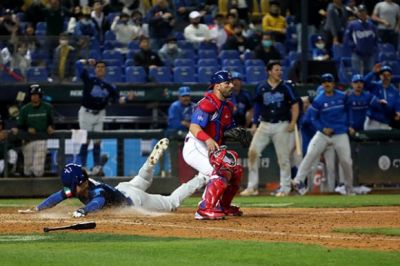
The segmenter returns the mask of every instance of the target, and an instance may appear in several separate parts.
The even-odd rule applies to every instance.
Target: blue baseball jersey
[[[367,116],[372,119],[378,121],[382,123],[389,124],[393,118],[395,114],[397,108],[397,104],[399,96],[399,91],[395,88],[393,84],[391,84],[386,88],[383,87],[382,81],[373,81],[377,77],[375,73],[371,72],[365,76],[364,81],[365,79],[365,89],[375,96],[379,99],[383,99],[387,101],[387,104],[373,105],[369,108],[367,112]]]
[[[236,125],[233,118],[233,104],[230,100],[222,101],[218,99],[216,95],[210,92],[206,92],[205,97],[199,101],[195,110],[192,115],[191,123],[199,125],[203,129],[205,133],[216,141],[219,145],[224,143],[224,138],[223,134],[225,130],[235,127]]]
[[[124,196],[123,194],[112,186],[89,179],[89,192],[87,197],[81,197],[77,198],[86,205],[82,209],[87,213],[95,211],[100,209],[106,206],[125,206],[132,205],[132,201]],[[64,200],[68,198],[77,197],[71,189],[66,187],[61,190],[54,193],[37,206],[38,210],[41,210],[53,207]]]
[[[349,126],[358,131],[363,130],[364,124],[367,114],[369,107],[375,105],[379,105],[378,99],[373,95],[364,91],[360,95],[356,95],[353,90],[347,97],[347,106],[349,117],[348,115],[349,121]]]
[[[105,109],[110,100],[113,102],[117,102],[119,98],[119,94],[114,86],[96,77],[89,75],[88,71],[84,67],[82,63],[78,60],[76,63],[76,68],[78,72],[78,75],[81,79],[84,85],[82,101],[82,106],[94,110],[100,110]]]
[[[253,123],[257,123],[261,121],[269,122],[274,123],[281,121],[289,121],[291,118],[291,109],[292,105],[298,103],[298,99],[291,85],[283,81],[274,88],[272,88],[267,82],[263,82],[258,85],[256,89],[255,105],[254,108]]]
[[[248,90],[244,89],[241,89],[239,93],[240,94],[233,93],[231,99],[231,100],[234,105],[234,114],[233,112],[235,122],[238,126],[242,126],[242,127],[246,126],[246,113],[252,108],[253,104],[253,98],[251,94]]]
[[[311,116],[311,120],[313,124],[316,129],[322,132],[324,128],[332,128],[334,134],[340,134],[348,132],[348,117],[346,106],[346,95],[340,91],[334,90],[332,95],[328,96],[324,93],[317,96],[310,107]]]
[[[194,107],[195,108],[196,104],[192,102],[188,105],[184,105],[178,100],[174,102],[173,102],[169,108],[168,111],[168,129],[184,130],[188,130],[187,129],[184,125],[182,125],[181,121],[186,121],[190,122],[193,111]]]

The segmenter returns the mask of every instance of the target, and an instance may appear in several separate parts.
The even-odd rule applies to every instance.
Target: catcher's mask
[[[238,156],[238,155],[235,151],[226,149],[226,146],[221,146],[220,149],[219,149],[215,151],[210,154],[209,159],[210,163],[214,169],[214,170],[219,171],[217,170],[224,169],[231,170],[235,167],[237,166]]]
[[[88,178],[81,166],[81,165],[70,163],[72,164],[67,164],[64,168],[61,176],[61,180],[64,186],[65,187],[70,188],[74,193],[77,185],[80,185],[88,179]]]

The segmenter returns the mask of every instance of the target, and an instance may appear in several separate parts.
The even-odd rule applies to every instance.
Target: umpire
[[[290,133],[294,130],[299,114],[299,109],[298,98],[290,84],[282,80],[282,70],[279,61],[271,61],[266,67],[268,74],[268,80],[257,85],[256,92],[252,130],[255,133],[249,148],[248,157],[249,174],[247,189],[241,192],[241,196],[252,196],[258,194],[259,170],[259,163],[261,154],[265,147],[272,141],[274,145],[280,169],[280,188],[275,194],[275,196],[284,196],[288,195],[291,189],[291,170],[289,157],[290,151]]]
[[[128,97],[120,97],[118,92],[114,86],[104,80],[106,73],[106,64],[102,61],[97,61],[94,59],[81,59],[76,62],[76,68],[79,76],[82,81],[84,86],[83,90],[82,105],[78,113],[78,117],[80,129],[97,132],[103,131],[104,118],[106,114],[105,108],[110,101],[122,104],[133,98],[133,94],[129,94]],[[94,140],[93,155],[95,168],[100,171],[100,150],[101,140]],[[87,153],[89,141],[81,146],[80,153],[81,163],[84,168],[87,164]],[[90,75],[84,65],[94,66],[95,76]]]

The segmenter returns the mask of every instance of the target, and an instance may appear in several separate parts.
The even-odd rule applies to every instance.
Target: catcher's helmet
[[[61,177],[62,184],[66,187],[70,188],[73,191],[75,191],[77,185],[79,185],[86,181],[88,179],[86,175],[84,173],[82,169],[81,165],[71,163],[66,165],[63,170]]]
[[[232,81],[232,76],[230,72],[225,70],[221,70],[216,72],[211,76],[210,81],[210,87],[214,86],[213,85],[228,81]]]
[[[217,171],[221,169],[225,169],[230,170],[237,166],[238,155],[235,151],[231,150],[227,150],[226,147],[221,147],[221,148],[211,153],[209,159],[210,163],[216,172]]]
[[[34,84],[30,85],[30,95],[37,94],[39,94],[41,96],[43,95],[43,91],[41,87],[39,87],[41,86],[37,84]]]

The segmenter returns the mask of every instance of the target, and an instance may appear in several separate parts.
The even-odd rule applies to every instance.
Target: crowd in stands
[[[282,60],[285,78],[298,79],[289,73],[299,60],[301,50],[301,1],[273,0],[266,1],[228,0],[211,1],[155,0],[140,1],[132,0],[23,0],[17,1],[0,1],[0,58],[1,70],[0,79],[4,82],[69,82],[77,80],[72,62],[82,58],[103,59],[108,66],[107,81],[137,83],[146,82],[193,82],[206,83],[216,69],[223,68],[243,74],[243,81],[254,84],[266,78],[264,67],[270,60]],[[395,76],[400,74],[397,55],[399,20],[399,6],[392,0],[381,1],[329,0],[309,1],[308,20],[309,59],[319,61],[331,60],[337,69],[340,83],[349,83],[353,74],[370,72],[374,63],[381,62],[392,67]]]

